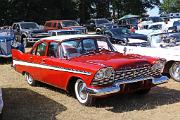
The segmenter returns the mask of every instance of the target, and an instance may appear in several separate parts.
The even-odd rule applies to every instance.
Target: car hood
[[[115,69],[117,69],[123,66],[128,65],[133,65],[144,62],[143,63],[147,62],[147,60],[142,58],[142,57],[134,55],[126,55],[116,52],[109,52],[105,53],[97,53],[93,54],[85,55],[75,58],[72,59],[72,61],[80,62],[85,63],[97,65],[104,67],[106,67],[110,66],[114,68]]]
[[[44,33],[46,31],[39,29],[23,29],[23,31],[30,33],[38,34],[39,33]]]
[[[7,41],[5,42],[10,41],[14,40],[14,36],[0,36],[0,42],[1,42]]]
[[[71,26],[69,27],[75,30],[87,29],[85,27],[81,26]]]
[[[121,36],[122,39],[122,37],[127,38],[138,39],[147,40],[147,36],[142,34],[132,33],[130,34],[123,34],[118,36]]]

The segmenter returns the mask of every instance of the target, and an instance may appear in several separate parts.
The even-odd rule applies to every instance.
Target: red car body
[[[86,48],[85,42],[90,44],[90,40],[94,42],[100,44],[95,40],[104,39],[108,41],[106,42],[111,45],[109,47],[114,47],[112,45],[105,36],[93,35],[69,35],[67,36],[56,36],[42,39],[34,45],[30,52],[24,53],[20,51],[16,50],[12,50],[13,62],[13,66],[15,70],[23,74],[28,74],[33,80],[37,80],[57,87],[68,91],[75,86],[76,91],[76,80],[80,79],[84,86],[82,91],[82,95],[86,96],[85,93],[90,97],[102,96],[112,94],[110,93],[126,92],[149,89],[155,85],[167,82],[167,78],[161,75],[161,70],[164,68],[159,68],[152,70],[153,66],[160,64],[160,60],[156,58],[149,57],[137,55],[128,55],[111,50],[103,49],[100,51],[84,54],[75,53],[76,57],[68,57],[63,54],[60,58],[60,53],[70,50],[73,52],[72,46],[74,47],[75,45],[68,46],[74,42],[79,41],[79,46],[83,46],[84,51]],[[59,57],[55,57],[50,55],[52,45],[57,43],[58,47]],[[47,45],[43,47],[44,52],[41,54],[38,46],[43,45],[41,44]],[[88,104],[89,101],[82,101],[78,99],[80,103],[84,104]],[[100,45],[104,45],[103,41]],[[165,62],[161,61],[162,65]],[[78,98],[77,93],[76,92],[76,97]],[[92,46],[86,46],[91,48]]]

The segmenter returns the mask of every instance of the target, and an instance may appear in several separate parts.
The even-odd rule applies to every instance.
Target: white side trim
[[[13,66],[18,65],[28,66],[33,67],[40,68],[49,69],[57,71],[69,72],[74,73],[86,75],[90,76],[92,74],[90,72],[80,71],[73,69],[66,68],[56,67],[46,65],[40,64],[30,63],[22,61],[13,60]]]

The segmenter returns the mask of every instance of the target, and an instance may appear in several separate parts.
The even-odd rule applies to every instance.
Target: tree
[[[173,12],[180,12],[180,0],[164,0],[162,4],[160,6],[160,12],[162,13],[163,12],[167,14]]]

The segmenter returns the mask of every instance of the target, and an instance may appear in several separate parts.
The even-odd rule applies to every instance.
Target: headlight
[[[112,67],[108,67],[106,68],[100,69],[96,74],[94,79],[95,81],[102,80],[108,78],[110,78],[114,73],[114,69]]]
[[[152,70],[159,70],[163,71],[165,63],[166,63],[166,60],[164,59],[158,59],[160,60],[156,61],[152,67]]]

